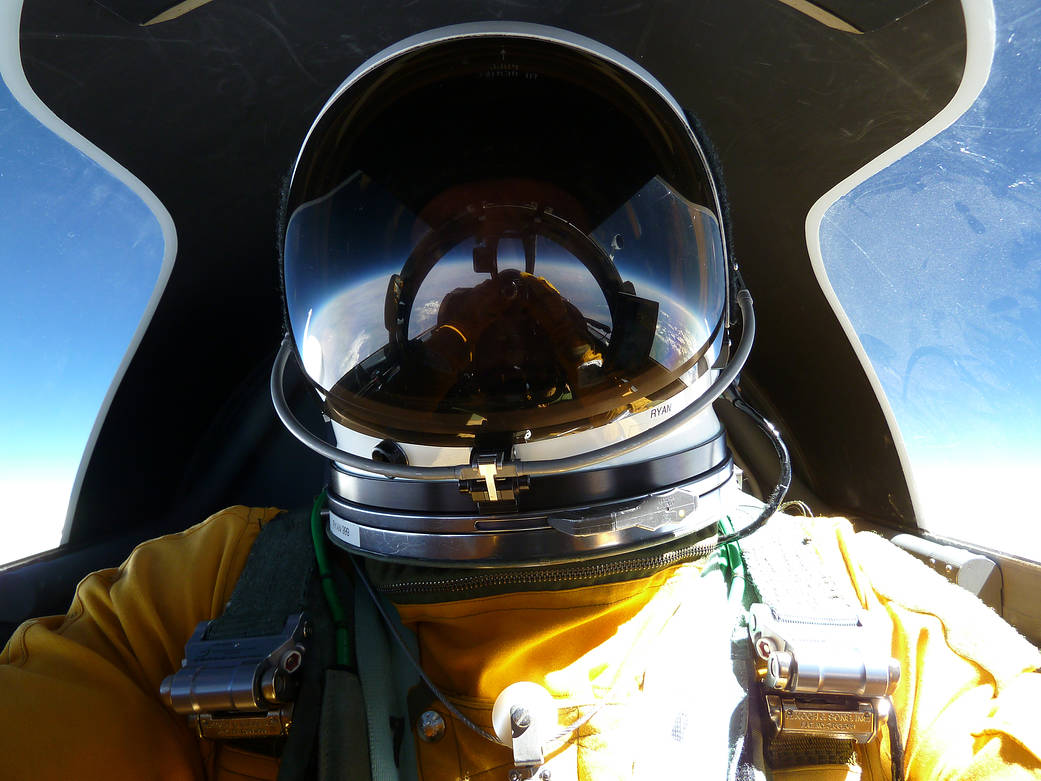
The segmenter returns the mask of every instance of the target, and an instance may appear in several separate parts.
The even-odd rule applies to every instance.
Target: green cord
[[[747,578],[742,552],[738,541],[733,541],[722,546],[718,553],[729,583],[728,594],[728,600],[739,609],[747,608],[748,604],[757,600],[757,593],[749,593],[755,589]],[[731,518],[727,516],[718,523],[719,534],[724,535],[733,533],[735,526]]]
[[[730,573],[739,576],[743,576],[743,561],[739,541],[735,541],[724,545],[721,549],[721,553],[725,560],[725,565]],[[736,530],[731,517],[727,516],[723,520],[719,521],[718,526],[719,533],[722,535],[727,535],[732,533]]]
[[[326,500],[326,492],[324,488],[314,501],[311,516],[311,530],[318,570],[325,598],[331,614],[335,628],[336,663],[342,667],[353,667],[349,633],[343,607],[335,588],[329,565],[325,543],[324,525],[321,520],[321,510]]]

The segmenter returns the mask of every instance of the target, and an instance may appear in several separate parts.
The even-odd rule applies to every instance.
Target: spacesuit
[[[1030,707],[1041,693],[1041,654],[982,604],[874,534],[856,533],[845,519],[793,518],[778,512],[792,469],[778,432],[742,399],[738,379],[755,337],[754,309],[731,254],[720,179],[694,123],[650,73],[598,43],[556,30],[524,25],[470,25],[409,38],[363,64],[329,100],[308,134],[294,167],[282,214],[282,258],[287,334],[271,375],[275,410],[295,437],[330,460],[330,482],[309,513],[233,507],[186,531],[140,545],[123,566],[86,577],[67,615],[23,624],[0,656],[0,696],[5,778],[446,779],[815,778],[1041,778],[1041,735]],[[713,404],[730,401],[759,425],[778,451],[781,478],[763,502],[746,495]],[[284,398],[282,371],[297,359],[331,428],[335,445],[302,427]]]
[[[604,703],[576,733],[550,748],[546,765],[555,779],[642,778],[667,774],[697,778],[727,777],[730,722],[742,695],[732,667],[731,631],[747,597],[742,579],[721,557],[595,585],[545,586],[499,593],[475,588],[447,593],[404,592],[405,568],[382,573],[376,583],[400,585],[394,599],[404,625],[416,631],[424,669],[467,715],[488,728],[491,705],[502,689],[520,679],[539,683],[569,708],[566,718]],[[229,779],[276,778],[277,764],[265,742],[200,739],[158,696],[161,680],[179,667],[185,643],[198,622],[220,616],[262,524],[278,522],[278,510],[235,507],[184,532],[142,544],[120,568],[93,573],[80,584],[69,614],[30,621],[17,631],[0,657],[0,709],[5,747],[2,778],[96,778]],[[1041,687],[1041,655],[987,608],[913,558],[870,533],[855,534],[844,520],[777,517],[771,522],[789,525],[812,540],[813,555],[845,566],[865,608],[879,616],[903,673],[893,699],[899,718],[907,779],[1011,779],[1041,777],[1038,725],[1033,713]],[[506,779],[513,766],[510,750],[489,742],[456,721],[436,699],[406,691],[371,728],[385,730],[372,755],[383,753],[383,778],[474,778]],[[889,778],[888,741],[878,739],[855,750],[854,763],[770,770],[772,778]],[[676,701],[684,702],[687,719],[677,719]],[[393,650],[393,641],[382,640],[384,654]]]

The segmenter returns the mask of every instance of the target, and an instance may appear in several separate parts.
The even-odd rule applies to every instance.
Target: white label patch
[[[359,527],[355,524],[334,517],[330,517],[330,526],[332,534],[349,545],[356,547],[360,547],[360,536]]]

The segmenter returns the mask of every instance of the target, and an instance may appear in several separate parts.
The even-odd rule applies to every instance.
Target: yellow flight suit
[[[199,621],[216,618],[229,598],[258,531],[278,510],[235,507],[183,532],[141,544],[121,567],[92,574],[81,582],[68,614],[28,621],[17,630],[0,656],[0,779],[274,779],[277,761],[227,744],[199,739],[158,699],[159,681],[179,667],[185,643]],[[685,564],[635,579],[595,586],[566,587],[398,604],[403,624],[417,630],[424,670],[475,720],[484,722],[491,703],[505,684],[533,679],[563,701],[599,707],[595,715],[550,758],[565,773],[552,778],[628,778],[645,759],[627,714],[628,702],[665,681],[686,654],[668,643],[680,610],[697,612],[690,594],[705,577],[696,564]],[[778,519],[771,523],[802,523],[817,555],[841,559],[864,607],[892,624],[891,652],[901,663],[904,676],[894,698],[904,739],[907,779],[1041,779],[1040,654],[984,606],[874,534],[855,534],[843,519]],[[421,779],[504,779],[511,753],[448,719],[448,734],[438,744],[417,743]],[[775,771],[775,779],[889,778],[888,744],[860,752],[860,769],[835,766]],[[687,776],[700,779],[697,767],[687,767]]]

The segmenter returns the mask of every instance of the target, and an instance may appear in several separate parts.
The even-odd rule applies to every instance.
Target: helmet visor
[[[715,363],[722,345],[727,270],[712,178],[683,115],[647,82],[598,55],[537,37],[460,37],[411,50],[347,82],[315,122],[298,158],[287,200],[283,260],[288,323],[305,371],[326,399],[327,414],[357,432],[419,444],[489,446],[559,436],[638,413],[680,392]]]
[[[726,291],[726,268],[719,223],[711,208],[688,201],[658,175],[646,180],[605,217],[592,224],[580,203],[550,183],[517,179],[481,181],[449,188],[416,214],[375,179],[358,170],[325,196],[299,205],[289,217],[285,239],[285,282],[290,325],[305,372],[326,398],[327,413],[351,427],[376,436],[427,444],[473,445],[481,435],[518,442],[571,433],[641,411],[680,392],[715,363],[721,349]]]

